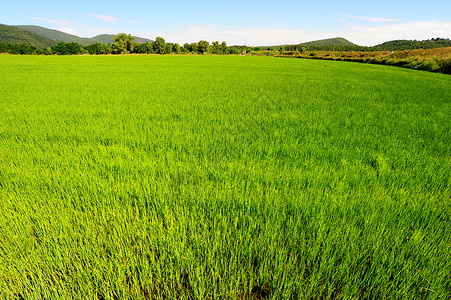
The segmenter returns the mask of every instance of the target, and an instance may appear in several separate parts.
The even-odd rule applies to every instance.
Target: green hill
[[[36,33],[12,26],[0,24],[0,42],[8,44],[23,44],[23,43],[34,46],[41,49],[55,45],[57,42],[56,40],[40,35]]]
[[[339,37],[335,38],[325,39],[320,40],[312,41],[299,44],[299,45],[304,46],[355,46],[357,45],[343,38]]]
[[[339,37],[335,38],[333,38],[318,40],[296,44],[284,45],[286,50],[290,51],[303,47],[315,48],[320,47],[360,47],[355,44],[343,38]],[[275,46],[263,46],[262,49],[278,50],[280,49],[282,45],[277,45]]]
[[[113,43],[114,35],[104,34],[96,36],[92,38],[85,38],[70,34],[65,33],[60,31],[32,25],[19,25],[15,27],[32,32],[57,41],[70,42],[75,42],[84,46],[86,46],[97,43],[104,43],[111,44]],[[153,41],[148,39],[137,37],[135,37],[135,41],[142,43],[149,42]]]
[[[434,39],[420,41],[414,40],[397,40],[385,42],[381,44],[374,46],[375,49],[385,51],[407,50],[418,49],[427,49],[445,47],[451,47],[451,39],[432,38]]]

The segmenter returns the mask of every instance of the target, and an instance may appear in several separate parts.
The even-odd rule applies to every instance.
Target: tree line
[[[346,52],[350,52],[354,51],[363,52],[386,51],[412,50],[419,49],[428,49],[444,47],[451,47],[451,39],[435,38],[431,38],[433,39],[420,41],[414,40],[398,40],[386,42],[382,44],[370,47],[366,46],[352,45],[304,45],[300,44],[294,45],[273,46],[264,48],[264,50],[277,50],[282,52],[287,51],[297,51],[301,52],[314,51],[323,51]]]
[[[121,33],[115,36],[112,44],[101,43],[97,43],[87,46],[83,46],[75,42],[60,42],[53,46],[41,49],[29,44],[12,44],[0,43],[0,53],[21,54],[52,55],[71,55],[90,54],[92,55],[103,54],[210,54],[225,55],[223,54],[240,54],[244,52],[260,52],[277,51],[282,55],[291,52],[323,51],[346,52],[357,51],[361,52],[376,51],[392,51],[401,50],[424,49],[443,47],[451,47],[451,40],[439,38],[421,41],[399,40],[387,42],[376,46],[370,47],[354,45],[327,45],[309,46],[300,44],[296,45],[290,45],[274,46],[262,48],[258,47],[238,46],[227,46],[226,42],[215,41],[210,44],[208,41],[203,40],[193,43],[186,43],[182,45],[166,42],[164,38],[158,36],[154,42],[139,43],[134,41],[135,38],[129,34]]]
[[[40,49],[34,46],[26,44],[12,44],[0,43],[0,53],[21,54],[50,55],[72,55],[89,54],[93,55],[102,54],[190,54],[241,54],[245,50],[248,52],[261,49],[245,46],[227,46],[226,42],[215,41],[210,44],[208,41],[203,40],[193,43],[186,43],[182,45],[166,42],[164,38],[158,36],[154,42],[139,43],[134,41],[135,38],[131,34],[122,33],[115,36],[112,44],[101,43],[97,43],[87,46],[83,46],[75,42],[60,42],[53,46],[44,49]]]

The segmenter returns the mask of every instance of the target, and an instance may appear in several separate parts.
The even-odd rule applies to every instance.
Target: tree
[[[224,40],[221,44],[221,53],[224,54],[225,54],[227,49],[227,45],[225,41]]]
[[[155,51],[158,54],[163,54],[165,53],[165,49],[166,45],[165,40],[161,37],[157,37],[154,43]]]
[[[191,44],[185,43],[183,46],[184,52],[191,52],[192,48]]]
[[[78,43],[72,42],[71,43],[59,42],[58,44],[52,47],[51,48],[52,52],[59,55],[75,55],[85,53],[85,49],[80,45]]]
[[[176,54],[180,54],[181,52],[181,48],[179,44],[178,43],[174,43],[176,44],[173,44],[172,52]]]
[[[214,41],[216,42],[212,42],[211,51],[214,54],[219,54],[221,53],[221,49],[220,46],[219,41]]]
[[[112,52],[112,48],[110,44],[109,44],[104,43],[100,44],[98,48],[99,54],[111,54]]]
[[[198,52],[202,54],[207,52],[209,47],[209,42],[202,40],[200,42],[199,40],[198,47]]]
[[[170,43],[166,43],[165,49],[164,52],[166,54],[171,54],[173,47],[174,46]]]
[[[285,52],[285,46],[283,45],[281,46],[280,47],[280,51],[279,49],[280,55],[283,55]]]
[[[198,43],[192,43],[191,46],[191,52],[193,53],[197,53],[198,51],[199,46]]]
[[[133,41],[135,39],[132,35],[124,33],[120,33],[114,37],[113,52],[119,54],[126,54],[134,51],[136,47],[140,44]]]

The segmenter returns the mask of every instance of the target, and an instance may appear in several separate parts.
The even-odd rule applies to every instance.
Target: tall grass
[[[19,299],[358,299],[449,299],[451,295],[451,172],[451,79],[447,75],[341,62],[254,57],[164,56],[29,57],[0,56],[0,298]]]
[[[396,51],[380,51],[368,52],[350,51],[346,52],[336,51],[308,51],[303,53],[292,51],[286,53],[281,57],[292,57],[305,58],[347,61],[394,66],[395,66],[417,70],[422,70],[447,74],[451,74],[451,47],[443,47],[445,48],[423,49]]]

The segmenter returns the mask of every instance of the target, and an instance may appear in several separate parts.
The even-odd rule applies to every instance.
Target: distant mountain
[[[335,38],[325,39],[320,40],[312,41],[299,44],[299,45],[304,46],[355,46],[357,45],[343,38],[339,37]]]
[[[308,42],[297,44],[284,45],[287,51],[291,51],[297,49],[301,47],[315,48],[332,47],[360,47],[355,44],[343,38],[339,37],[335,38],[334,38],[318,40]],[[274,46],[264,46],[260,48],[274,50],[279,50],[282,45],[278,45]]]
[[[112,44],[115,35],[111,35],[105,34],[99,35],[92,38],[85,38],[70,34],[65,33],[60,31],[32,25],[19,25],[14,27],[29,31],[47,38],[54,40],[58,42],[62,41],[65,42],[75,42],[81,45],[86,46],[97,43],[103,43]],[[144,38],[139,37],[135,37],[135,41],[141,43],[149,42],[153,42],[152,40]]]
[[[8,44],[20,44],[24,43],[30,45],[43,49],[47,47],[50,47],[58,43],[57,41],[43,36],[30,31],[25,30],[12,26],[0,24],[0,42]]]
[[[420,49],[426,49],[444,47],[451,47],[451,41],[448,37],[448,39],[436,38],[432,38],[434,39],[420,41],[412,40],[397,40],[385,42],[381,44],[372,47],[378,50],[389,51],[403,50]]]

